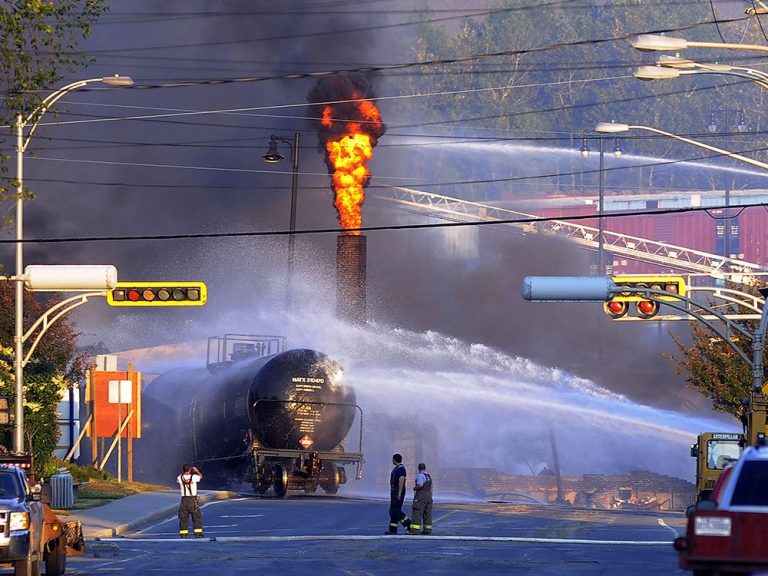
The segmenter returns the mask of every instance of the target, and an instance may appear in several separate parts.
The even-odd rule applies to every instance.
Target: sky
[[[412,1],[289,1],[270,6],[239,0],[172,2],[145,0],[116,0],[82,46],[95,60],[71,79],[121,74],[134,78],[134,89],[90,88],[67,95],[44,119],[25,158],[25,179],[37,197],[25,207],[25,235],[27,239],[112,238],[108,240],[25,244],[25,262],[39,264],[115,264],[120,280],[204,280],[209,286],[209,302],[204,308],[130,310],[110,308],[97,298],[73,314],[84,346],[102,341],[113,352],[178,344],[181,350],[223,333],[286,333],[292,346],[309,346],[339,354],[351,367],[363,362],[338,331],[354,331],[335,320],[335,232],[306,233],[317,229],[334,230],[338,225],[326,168],[306,96],[318,81],[309,72],[388,66],[413,60],[407,48],[416,42]],[[670,332],[685,337],[687,324],[611,323],[598,304],[525,303],[521,298],[521,278],[534,275],[587,276],[592,254],[561,240],[543,239],[487,227],[462,229],[381,230],[368,232],[368,316],[370,329],[397,339],[398,329],[491,347],[509,357],[563,371],[643,405],[710,416],[709,403],[686,387],[684,379],[660,354],[675,351]],[[363,209],[363,226],[386,226],[440,222],[409,211],[389,200],[385,186],[417,187],[432,178],[429,166],[440,150],[433,142],[413,146],[424,99],[409,93],[400,74],[384,71],[369,76],[386,128],[369,163],[373,187]],[[291,141],[297,132],[301,136],[295,272],[291,307],[287,307],[287,240],[291,179],[290,148],[281,142],[282,164],[263,162],[271,134]],[[488,2],[429,2],[446,18],[489,6]],[[256,233],[252,236],[184,239],[119,239],[126,236]],[[724,17],[743,12],[745,2],[714,2]],[[13,269],[12,247],[3,244],[0,253],[6,269]],[[460,149],[455,165],[462,166],[462,156],[479,152]],[[446,20],[449,29],[461,20]]]

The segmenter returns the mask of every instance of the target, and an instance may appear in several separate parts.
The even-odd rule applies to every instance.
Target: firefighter
[[[432,508],[433,504],[432,491],[432,481],[431,476],[426,470],[424,462],[418,464],[418,473],[415,480],[414,491],[414,498],[412,506],[412,519],[408,530],[408,534],[425,534],[427,535],[432,533]]]
[[[181,501],[178,514],[179,518],[179,534],[182,539],[187,538],[189,532],[188,527],[189,516],[192,515],[193,526],[193,530],[195,538],[203,538],[203,533],[201,512],[197,496],[197,484],[204,478],[196,466],[184,463],[182,472],[177,478],[181,493]]]
[[[408,530],[410,526],[410,520],[406,514],[402,511],[406,490],[406,469],[402,462],[402,456],[399,454],[394,454],[392,458],[393,469],[390,476],[390,505],[389,510],[390,522],[388,531],[384,534],[397,534],[398,524],[402,524]]]

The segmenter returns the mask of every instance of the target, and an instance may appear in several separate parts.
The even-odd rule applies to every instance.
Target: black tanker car
[[[207,368],[174,370],[156,378],[144,392],[143,437],[156,453],[173,453],[174,462],[194,462],[202,469],[207,485],[250,483],[258,494],[265,494],[270,488],[275,496],[284,497],[290,489],[313,493],[319,485],[327,494],[335,494],[341,484],[346,483],[345,464],[356,464],[358,480],[362,471],[362,412],[356,403],[354,389],[344,383],[342,366],[322,353],[307,349],[286,350],[285,338],[270,336],[228,335],[209,339]],[[358,452],[346,452],[343,444],[358,414],[360,430]],[[168,464],[168,455],[161,464]]]

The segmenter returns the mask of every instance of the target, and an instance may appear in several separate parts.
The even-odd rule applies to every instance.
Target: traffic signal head
[[[613,277],[613,281],[616,285],[633,289],[617,293],[604,306],[605,313],[615,319],[620,318],[627,314],[630,304],[633,304],[637,317],[644,319],[653,318],[659,311],[660,303],[644,297],[641,291],[647,289],[661,291],[669,294],[653,294],[654,298],[660,300],[680,300],[679,296],[686,296],[686,285],[683,276],[663,275],[621,275]]]
[[[207,288],[203,282],[119,282],[115,288],[107,293],[107,303],[111,306],[203,306],[207,300]]]
[[[620,318],[626,315],[629,310],[629,304],[626,302],[614,300],[610,300],[604,304],[604,310],[607,315],[614,319]]]

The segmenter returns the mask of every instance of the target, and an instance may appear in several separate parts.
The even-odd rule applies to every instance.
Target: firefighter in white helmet
[[[194,536],[199,539],[203,537],[202,519],[201,512],[197,496],[197,484],[204,478],[197,467],[189,464],[184,464],[182,472],[177,478],[181,493],[181,501],[178,514],[179,518],[179,533],[181,538],[186,538],[189,532],[188,525],[190,515],[192,516]]]
[[[425,534],[427,535],[432,533],[432,509],[433,505],[432,488],[432,479],[430,474],[426,470],[424,462],[418,464],[418,473],[415,480],[411,522],[408,531],[409,534]]]

